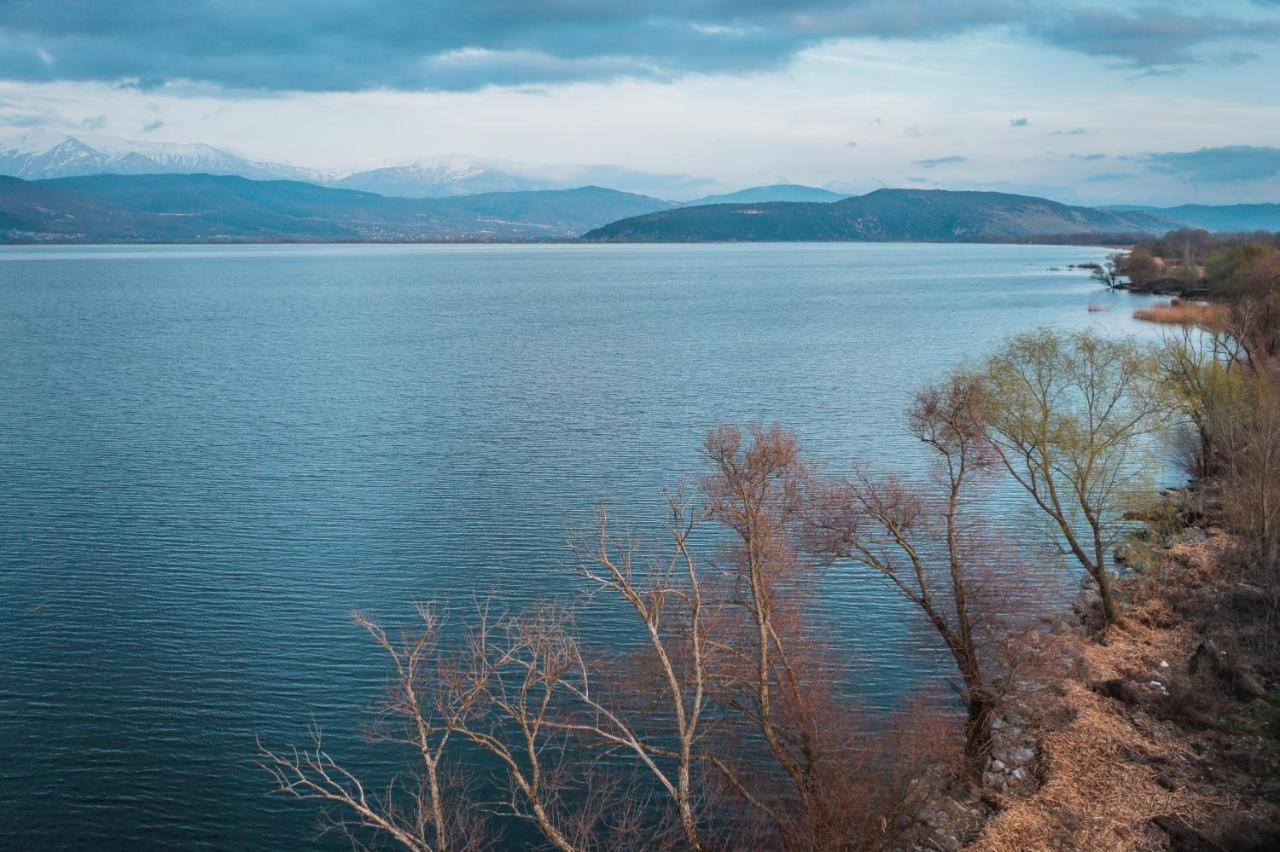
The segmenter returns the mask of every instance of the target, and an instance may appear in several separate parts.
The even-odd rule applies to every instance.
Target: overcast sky
[[[888,185],[1023,191],[1086,203],[1280,201],[1280,0],[1187,0],[1158,3],[1092,0],[477,0],[0,0],[0,125],[216,145],[259,158],[326,169],[353,169],[453,152],[522,162],[611,164],[666,175],[670,187],[709,190],[778,182],[808,183],[853,192]]]

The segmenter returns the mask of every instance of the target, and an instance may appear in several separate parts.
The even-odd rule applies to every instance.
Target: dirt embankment
[[[1076,614],[1045,625],[1025,642],[1026,661],[1014,675],[1012,697],[995,725],[997,738],[981,784],[935,811],[931,830],[918,848],[992,850],[1280,850],[1280,672],[1277,598],[1243,580],[1231,537],[1218,530],[1190,528],[1146,549],[1141,566],[1119,584],[1125,601],[1124,623],[1100,637],[1085,625],[1093,615],[1089,599],[1077,600]]]

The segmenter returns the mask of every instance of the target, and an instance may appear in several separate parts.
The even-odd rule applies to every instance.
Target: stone
[[[1032,761],[1035,757],[1035,751],[1029,748],[1017,748],[1013,754],[1015,762],[1022,764]]]
[[[1011,774],[1011,778],[1015,781],[1024,781],[1028,776],[1028,774],[1024,768],[1018,766]]]
[[[1265,696],[1266,692],[1251,671],[1232,660],[1210,640],[1204,640],[1200,644],[1188,663],[1188,671],[1193,675],[1202,669],[1206,669],[1214,676],[1232,688],[1237,698],[1248,701],[1256,700]]]
[[[1176,543],[1189,544],[1195,544],[1204,541],[1208,538],[1208,534],[1202,529],[1195,527],[1188,527],[1174,537]]]
[[[989,768],[993,772],[1002,772],[1006,769],[1006,765],[1002,760],[995,759],[990,762]]]

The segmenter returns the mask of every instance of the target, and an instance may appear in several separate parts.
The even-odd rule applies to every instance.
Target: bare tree
[[[1120,269],[1120,256],[1116,254],[1111,254],[1104,264],[1094,265],[1091,274],[1092,278],[1111,290],[1119,289],[1123,275]]]
[[[574,694],[612,724],[606,728],[594,723],[585,730],[602,740],[633,752],[674,802],[684,837],[691,849],[706,849],[697,814],[699,794],[695,789],[695,762],[709,758],[695,751],[703,715],[707,707],[705,617],[698,566],[689,549],[688,538],[697,523],[681,498],[668,492],[666,528],[673,546],[667,558],[638,558],[635,538],[612,527],[606,509],[601,507],[596,538],[590,547],[581,542],[574,544],[580,572],[595,588],[618,595],[633,611],[644,627],[646,646],[658,668],[675,735],[675,748],[667,748],[639,736],[631,726],[603,707],[586,691]],[[664,769],[659,760],[674,757],[674,774]]]
[[[387,713],[397,724],[380,726],[375,735],[376,739],[407,744],[416,754],[417,765],[407,783],[392,782],[384,792],[373,794],[358,777],[338,764],[324,749],[319,729],[313,727],[313,749],[277,753],[259,744],[259,763],[275,778],[276,792],[302,799],[320,800],[340,808],[333,825],[358,842],[357,829],[382,833],[406,849],[442,851],[457,848],[478,848],[484,835],[474,823],[461,830],[467,809],[447,800],[442,775],[443,760],[449,741],[473,709],[479,691],[458,692],[448,701],[426,706],[422,703],[436,682],[441,619],[433,607],[423,606],[418,609],[422,624],[418,632],[401,643],[394,643],[381,628],[355,612],[352,617],[390,657],[396,678],[388,694]]]
[[[705,453],[713,472],[703,480],[708,515],[733,531],[738,539],[727,553],[733,576],[733,601],[750,619],[753,634],[743,696],[734,699],[740,711],[754,722],[777,763],[791,779],[807,813],[815,809],[815,733],[802,723],[795,731],[786,731],[778,701],[790,698],[794,704],[799,698],[800,682],[779,628],[779,596],[786,593],[786,584],[800,569],[794,549],[796,524],[803,513],[808,471],[801,459],[794,434],[777,427],[751,427],[749,444],[737,427],[722,425],[707,436]]]
[[[922,390],[907,414],[911,432],[932,451],[935,475],[933,485],[910,483],[891,476],[877,477],[859,467],[850,479],[832,481],[814,501],[809,521],[809,547],[832,558],[850,560],[886,577],[898,593],[919,608],[943,641],[960,675],[959,692],[967,711],[965,738],[970,767],[977,767],[990,745],[989,721],[996,702],[981,655],[972,590],[976,577],[974,559],[986,557],[961,530],[974,522],[965,516],[973,483],[994,464],[977,415],[980,390],[973,377],[955,377],[944,384]]]
[[[924,788],[915,782],[948,748],[944,721],[917,710],[877,728],[859,713],[853,698],[830,686],[841,659],[819,641],[809,593],[821,563],[800,558],[797,545],[810,479],[793,435],[776,427],[743,433],[724,426],[708,435],[705,448],[711,472],[703,481],[705,504],[696,508],[669,494],[663,533],[653,545],[618,526],[602,508],[595,533],[575,539],[576,566],[591,595],[621,605],[637,632],[619,640],[630,653],[597,657],[586,654],[575,630],[576,610],[549,603],[495,618],[483,604],[462,640],[441,651],[441,624],[431,607],[421,608],[422,632],[396,643],[368,619],[356,618],[390,657],[395,675],[380,736],[408,745],[415,754],[414,782],[377,799],[366,794],[363,782],[322,751],[281,755],[263,748],[260,757],[284,794],[334,803],[358,825],[415,851],[460,848],[482,833],[458,828],[477,812],[454,795],[443,767],[466,749],[485,756],[509,788],[507,797],[484,810],[531,824],[553,849],[570,850],[670,845],[699,850],[756,843],[787,850],[884,848],[903,830],[899,817],[918,804]],[[730,540],[715,559],[700,558],[688,539],[704,518],[721,527],[719,541]]]
[[[1155,367],[1149,354],[1132,340],[1107,340],[1089,332],[1065,334],[1046,329],[1015,337],[987,361],[979,377],[982,390],[982,419],[986,440],[1005,469],[1047,517],[1057,537],[1098,585],[1105,624],[1115,623],[1118,614],[1111,587],[1108,553],[1122,524],[1124,507],[1138,494],[1153,465],[1150,437],[1163,428],[1168,405],[1157,388]]]

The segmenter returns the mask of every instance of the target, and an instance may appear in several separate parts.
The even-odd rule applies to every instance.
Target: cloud
[[[1083,128],[1074,128],[1072,129],[1062,130],[1062,129],[1053,131],[1048,135],[1059,136],[1078,136],[1085,135],[1089,132]]]
[[[1077,52],[1118,60],[1123,64],[1139,68],[1159,68],[1187,65],[1215,58],[1221,61],[1224,55],[1213,56],[1202,51],[1203,47],[1225,41],[1244,40],[1275,40],[1280,37],[1280,21],[1247,19],[1216,14],[1187,14],[1162,5],[1153,4],[1129,11],[1102,7],[1064,8],[1031,26],[1031,31],[1049,44]],[[1238,50],[1234,55],[1236,61],[1248,61]]]
[[[146,123],[141,129],[141,133],[151,133],[165,127],[165,121],[157,119]]]
[[[469,90],[494,85],[515,87],[624,77],[667,80],[694,73],[748,73],[780,67],[807,48],[833,40],[851,38],[927,40],[1000,26],[1069,50],[1115,59],[1138,68],[1174,66],[1201,61],[1243,62],[1251,55],[1238,44],[1280,37],[1280,21],[1213,14],[1190,14],[1154,7],[1123,11],[1060,0],[632,0],[277,0],[186,0],[176,3],[153,0],[6,0],[0,32],[0,78],[23,81],[106,81],[150,90],[183,81],[207,82],[227,89],[264,91]]]
[[[927,169],[935,168],[939,166],[967,162],[967,158],[962,156],[954,155],[935,158],[925,159],[913,161],[913,164],[921,166]]]
[[[1237,145],[1202,149],[1188,152],[1151,153],[1146,156],[1145,161],[1149,170],[1184,178],[1196,183],[1230,183],[1262,180],[1280,173],[1280,148]]]
[[[697,72],[745,73],[777,67],[805,48],[839,37],[936,38],[1009,20],[1017,5],[1011,0],[978,0],[970,5],[940,0],[745,0],[641,0],[625,3],[603,0],[278,0],[185,0],[181,3],[121,0],[105,5],[98,0],[6,0],[0,34],[0,77],[30,81],[65,80],[123,81],[147,89],[178,80],[208,81],[230,89],[344,91],[384,88],[454,90],[632,77],[662,80]]]
[[[1028,118],[1024,117],[1014,119],[1010,120],[1010,126],[1016,128],[1028,127],[1030,123]]]

